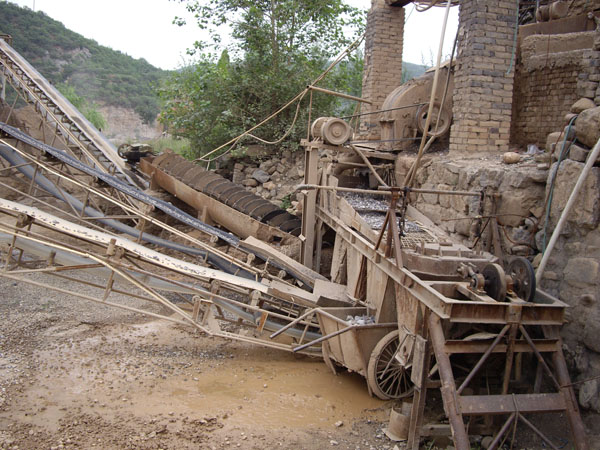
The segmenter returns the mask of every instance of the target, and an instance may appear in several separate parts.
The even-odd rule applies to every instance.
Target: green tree
[[[163,106],[160,119],[175,133],[190,138],[195,155],[200,155],[220,145],[263,120],[300,92],[330,64],[332,57],[354,40],[364,27],[364,12],[346,5],[342,0],[318,1],[283,0],[279,1],[209,0],[208,2],[186,1],[187,9],[194,14],[200,27],[209,30],[213,37],[212,42],[196,43],[193,50],[198,56],[198,62],[175,73],[160,89]],[[297,111],[293,105],[260,129],[255,134],[268,141],[274,141],[285,133],[294,120]],[[343,63],[321,85],[333,89],[354,90],[356,75],[348,76],[349,71],[363,71],[355,61]],[[337,98],[315,93],[313,100],[313,118],[319,115],[332,114],[340,108]],[[303,127],[295,127],[286,145],[291,148],[305,132]],[[297,117],[296,123],[307,124],[307,95]],[[220,35],[226,27],[230,29],[233,42],[224,46]],[[213,53],[215,49],[220,51],[218,60]]]

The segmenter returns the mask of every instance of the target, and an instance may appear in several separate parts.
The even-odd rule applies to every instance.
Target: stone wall
[[[534,144],[543,149],[548,134],[563,127],[564,119],[572,104],[586,91],[593,98],[596,93],[597,83],[589,80],[599,78],[598,66],[593,66],[594,62],[592,50],[595,32],[572,33],[555,35],[531,35],[522,40],[519,51],[520,55],[515,78],[512,134],[511,143],[524,147],[528,144]]]
[[[600,106],[600,32],[597,28],[594,37],[593,47],[584,51],[582,56],[581,71],[578,76],[577,93],[581,97],[593,99],[596,104]]]
[[[586,380],[600,374],[600,230],[598,226],[600,217],[600,167],[594,167],[588,176],[550,258],[541,283],[542,287],[569,304],[568,321],[562,331],[568,361],[580,380]],[[583,167],[583,163],[568,159],[560,164],[556,179],[549,225],[550,233],[554,228]],[[600,412],[600,383],[596,380],[590,380],[581,385],[579,391],[579,402],[584,407],[593,409]],[[540,232],[537,239],[540,246],[542,237]]]
[[[496,207],[501,229],[501,241],[503,249],[506,253],[526,256],[534,254],[534,248],[526,249],[525,242],[534,247],[534,234],[531,225],[540,221],[543,213],[541,206],[545,193],[545,185],[549,171],[547,167],[539,169],[532,158],[521,163],[510,166],[502,162],[502,155],[487,155],[482,157],[474,158],[436,157],[425,163],[417,176],[418,187],[435,189],[497,192],[499,196]],[[481,214],[488,215],[492,213],[490,200],[485,202],[483,209],[480,213],[480,199],[475,197],[424,194],[417,196],[415,206],[448,232],[467,242],[475,238],[472,217]]]
[[[365,103],[361,104],[361,112],[364,113],[381,109],[384,100],[391,91],[401,84],[404,17],[404,8],[400,7],[387,5],[385,0],[372,0],[372,5],[367,18],[367,26],[365,44],[364,64],[362,88],[362,97],[373,102],[372,106]],[[360,126],[360,134],[375,139],[379,138],[379,118],[377,114],[363,116]]]
[[[562,330],[565,352],[573,381],[583,381],[575,386],[581,406],[600,412],[600,380],[591,379],[600,373],[600,167],[595,166],[587,179],[547,265],[541,284],[543,289],[568,304],[567,321]],[[418,187],[452,190],[486,190],[499,193],[497,214],[500,227],[500,238],[504,254],[508,257],[512,255],[528,256],[535,266],[539,262],[543,239],[544,207],[552,172],[556,169],[556,163],[549,169],[533,156],[524,156],[519,163],[511,165],[503,164],[501,155],[488,155],[469,159],[439,158],[426,160],[417,177]],[[415,206],[452,235],[467,244],[474,242],[476,221],[465,218],[480,214],[480,200],[476,197],[465,197],[424,194],[417,197]],[[583,167],[583,162],[567,159],[561,163],[557,174],[547,234],[548,241]],[[484,215],[492,213],[488,201],[483,211]],[[488,243],[489,237],[484,233],[482,241],[484,246]],[[405,165],[410,163],[408,155]]]
[[[276,157],[264,155],[255,159],[245,158],[240,160],[232,158],[227,160],[223,167],[217,170],[218,173],[235,183],[243,186],[249,191],[279,206],[288,207],[290,213],[296,214],[301,212],[302,205],[298,200],[303,197],[295,191],[296,186],[303,182],[304,172],[304,161],[302,152],[293,153],[286,150]]]
[[[587,13],[587,12],[596,10],[600,8],[600,0],[573,0],[569,2],[568,16],[578,15]]]
[[[454,105],[453,109],[454,123],[451,130],[450,143],[451,152],[470,151],[507,151],[509,146],[514,68],[511,64],[514,44],[514,34],[516,19],[516,3],[511,0],[501,0],[494,2],[483,0],[465,0],[461,2],[459,16],[459,38],[455,74]]]

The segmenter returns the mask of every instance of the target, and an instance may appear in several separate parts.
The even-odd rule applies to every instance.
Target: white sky
[[[69,29],[112,49],[118,50],[135,58],[143,58],[153,65],[165,69],[176,69],[190,59],[186,55],[186,49],[190,48],[196,40],[202,40],[204,36],[189,13],[185,9],[184,4],[174,0],[10,0],[11,2],[43,12],[54,19],[61,22]],[[444,8],[433,8],[425,12],[411,11],[414,7],[410,4],[407,8],[406,16],[408,20],[405,27],[403,58],[406,62],[432,64],[436,60],[444,14]],[[458,7],[452,7],[445,40],[444,55],[450,54],[458,22]],[[351,5],[366,9],[370,7],[370,0],[347,0]],[[182,28],[171,23],[175,16],[186,17],[188,24]]]

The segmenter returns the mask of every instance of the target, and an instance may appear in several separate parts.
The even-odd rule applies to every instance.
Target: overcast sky
[[[54,19],[63,23],[67,28],[110,48],[121,51],[135,58],[143,58],[153,65],[165,69],[174,69],[183,65],[189,59],[186,55],[186,49],[190,48],[196,40],[202,40],[204,36],[181,2],[172,0],[9,0],[14,3],[44,12]],[[444,8],[433,8],[425,12],[416,12],[411,5],[407,7],[403,60],[419,64],[423,62],[430,64],[436,59],[444,13]],[[444,55],[450,53],[458,22],[458,7],[452,7],[445,42]],[[348,0],[349,4],[366,9],[370,7],[370,0]],[[175,16],[187,17],[188,25],[181,27],[171,24]],[[19,36],[12,36],[16,41]]]

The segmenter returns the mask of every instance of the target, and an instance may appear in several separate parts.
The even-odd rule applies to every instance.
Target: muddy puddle
[[[359,417],[368,410],[376,409],[382,406],[383,402],[370,397],[364,380],[360,375],[347,373],[333,375],[322,362],[277,360],[273,361],[247,361],[231,361],[209,372],[203,373],[196,383],[178,385],[172,392],[172,396],[191,409],[197,410],[218,411],[219,415],[228,414],[231,424],[248,425],[309,427],[330,426],[340,420],[347,420]]]
[[[166,322],[155,322],[142,325],[119,326],[93,331],[80,328],[87,336],[38,354],[42,371],[38,379],[29,385],[26,393],[27,403],[36,403],[39,407],[36,414],[22,417],[24,421],[55,430],[62,416],[76,406],[80,412],[92,412],[108,418],[118,412],[140,417],[158,416],[194,419],[216,418],[228,427],[278,429],[290,427],[306,429],[331,429],[336,422],[350,423],[362,419],[382,420],[387,416],[386,403],[369,396],[365,379],[360,374],[344,372],[334,375],[322,361],[256,346],[189,334]]]

